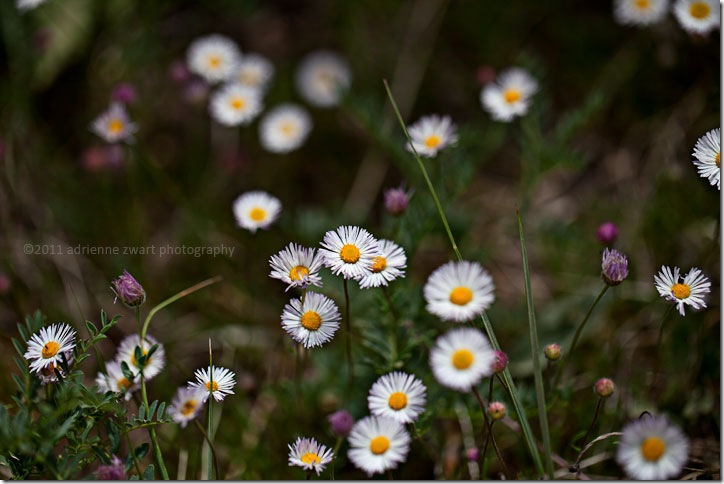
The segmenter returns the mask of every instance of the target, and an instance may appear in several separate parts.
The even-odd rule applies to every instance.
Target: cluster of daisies
[[[614,17],[620,24],[645,26],[654,24],[663,20],[671,10],[682,28],[690,34],[705,35],[720,27],[720,4],[718,0],[676,0],[672,7],[669,0],[614,0]]]

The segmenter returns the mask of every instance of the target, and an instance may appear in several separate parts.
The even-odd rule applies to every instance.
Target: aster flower
[[[359,284],[361,288],[387,286],[389,282],[405,276],[403,269],[406,269],[406,256],[404,250],[392,241],[381,239],[378,242],[378,249],[379,255],[375,256],[373,260],[373,264],[368,273],[364,274],[359,280]]]
[[[656,23],[662,20],[667,14],[669,7],[669,0],[616,0],[614,3],[614,16],[617,22],[624,25],[635,25],[644,26]]]
[[[236,384],[235,377],[235,373],[228,369],[221,367],[217,367],[212,365],[212,367],[199,369],[195,372],[196,382],[188,382],[188,387],[202,390],[203,402],[207,402],[210,391],[213,395],[215,401],[223,401],[226,395],[234,394],[233,388]]]
[[[492,118],[499,121],[510,122],[515,116],[521,116],[527,113],[532,95],[538,90],[538,82],[525,70],[521,68],[510,68],[499,75],[495,83],[490,83],[483,87],[480,98],[483,108],[488,111]]]
[[[123,104],[116,102],[112,102],[108,110],[100,114],[92,123],[90,129],[94,133],[107,142],[112,143],[123,141],[131,141],[133,133],[137,130],[136,125],[130,121],[130,119]]]
[[[306,248],[291,242],[286,248],[271,257],[269,261],[272,270],[269,276],[280,280],[288,285],[287,290],[291,287],[300,287],[305,288],[309,285],[322,287],[322,281],[319,275],[319,271],[322,266],[322,261],[320,256],[316,252],[314,248]]]
[[[158,342],[154,337],[147,335],[143,344],[139,335],[134,334],[126,337],[122,340],[118,348],[117,357],[118,363],[125,362],[134,375],[143,371],[143,375],[146,381],[158,375],[165,366],[165,353],[163,345]],[[142,355],[146,358],[143,366],[140,366],[136,359],[135,351],[136,347],[140,348]],[[148,358],[149,351],[154,345],[158,345],[155,350]]]
[[[673,272],[668,266],[662,266],[661,270],[658,275],[654,276],[655,287],[661,296],[665,299],[676,303],[676,307],[682,316],[685,314],[684,309],[684,305],[689,305],[694,309],[699,309],[707,307],[704,301],[705,294],[709,293],[711,284],[708,278],[697,268],[692,268],[683,279],[680,276],[680,268],[674,267]]]
[[[354,279],[358,280],[369,272],[372,268],[379,252],[378,243],[370,233],[364,229],[356,226],[340,226],[334,231],[328,231],[325,235],[321,244],[320,253],[326,266],[330,268],[335,275],[341,275],[346,279]]]
[[[143,304],[146,299],[146,295],[145,291],[138,281],[126,270],[124,269],[123,274],[116,279],[112,281],[112,286],[111,288],[116,296],[116,299],[120,299],[123,304],[130,308],[134,308]]]
[[[259,89],[246,86],[239,84],[230,83],[225,85],[214,93],[210,99],[209,110],[213,118],[219,123],[226,126],[246,125],[252,122],[259,114],[263,108],[261,97],[261,93]]]
[[[259,126],[260,144],[268,151],[274,153],[286,153],[298,149],[304,142],[313,128],[311,118],[306,110],[294,104],[289,103],[278,106],[268,111],[261,120]]]
[[[179,387],[169,409],[169,415],[174,422],[179,423],[183,429],[187,424],[198,416],[203,407],[203,403],[208,399],[208,390],[197,386],[191,387]]]
[[[684,30],[692,34],[698,34],[703,35],[707,34],[714,29],[720,27],[720,5],[718,0],[677,0],[673,7],[673,11],[674,15]]]
[[[332,460],[334,451],[320,444],[313,438],[302,438],[298,437],[294,443],[288,445],[289,449],[289,454],[288,461],[290,466],[297,466],[309,471],[315,471],[318,476]]]
[[[113,360],[106,363],[106,374],[98,372],[95,382],[98,387],[100,392],[104,393],[109,391],[119,393],[128,401],[132,396],[132,392],[140,388],[139,379],[136,379],[132,382],[127,379],[123,372],[120,364],[120,360]]]
[[[37,375],[42,385],[48,384],[57,382],[59,380],[58,376],[55,372],[59,373],[61,378],[66,378],[66,373],[60,364],[50,363],[50,364],[40,369]],[[73,363],[74,359],[72,352],[67,358],[67,364],[69,368]]]
[[[458,139],[455,126],[452,122],[449,116],[430,115],[422,118],[408,128],[408,133],[412,142],[407,144],[407,150],[411,152],[413,148],[420,156],[435,157],[439,151],[456,143]]]
[[[444,320],[459,322],[469,321],[483,312],[491,305],[495,298],[493,292],[495,288],[492,279],[486,270],[476,262],[462,261],[454,261],[441,266],[430,275],[423,289],[424,296],[427,303],[426,310]]]
[[[686,437],[677,426],[669,422],[665,416],[654,416],[647,415],[626,425],[623,429],[621,438],[616,453],[616,460],[623,468],[629,477],[639,480],[667,480],[677,477],[682,470],[688,459],[688,441]]]
[[[351,80],[351,75],[349,67],[345,59],[333,52],[322,50],[307,55],[301,62],[297,70],[295,79],[297,89],[302,98],[315,107],[327,108],[338,105],[344,93],[349,87]]]
[[[614,249],[605,248],[602,257],[602,271],[601,276],[605,283],[610,286],[614,286],[620,284],[628,275],[628,262],[627,257]]]
[[[430,352],[430,365],[434,375],[438,382],[447,387],[464,392],[469,391],[484,378],[493,374],[492,367],[496,359],[496,355],[485,335],[479,330],[472,328],[459,328],[448,332],[438,338]]]
[[[237,70],[241,55],[236,43],[227,37],[217,34],[213,34],[195,39],[189,47],[187,53],[187,61],[188,67],[191,72],[200,76],[208,82],[213,84],[230,79]]]
[[[239,226],[248,230],[254,234],[258,228],[267,229],[272,223],[276,221],[281,211],[281,202],[275,197],[263,191],[250,191],[243,194],[236,198],[232,206],[234,215]]]
[[[403,424],[393,419],[386,417],[369,416],[362,419],[355,424],[348,438],[349,446],[348,456],[355,466],[367,473],[368,476],[396,468],[398,464],[404,462],[409,451],[410,437]]]
[[[40,328],[39,333],[33,334],[27,344],[28,348],[23,357],[29,362],[29,368],[31,372],[41,374],[42,370],[46,369],[46,376],[50,379],[50,374],[47,369],[59,368],[63,357],[68,363],[71,359],[75,345],[75,332],[67,323],[55,323],[48,327]]]
[[[340,313],[334,301],[319,293],[308,292],[303,299],[293,299],[285,307],[281,316],[281,324],[285,331],[297,342],[302,344],[307,348],[319,346],[331,340],[339,327]]]
[[[720,190],[720,156],[721,134],[720,129],[716,128],[708,132],[697,141],[692,154],[695,158],[693,162],[700,176],[708,179],[711,185],[716,185]]]
[[[388,417],[404,424],[416,421],[418,417],[425,409],[426,397],[426,388],[422,382],[413,375],[400,372],[393,372],[382,376],[374,383],[370,389],[368,397],[368,404],[371,415]]]
[[[238,64],[237,71],[233,78],[234,81],[245,86],[259,89],[262,93],[266,91],[274,75],[274,66],[267,58],[259,54],[253,53],[245,53]]]

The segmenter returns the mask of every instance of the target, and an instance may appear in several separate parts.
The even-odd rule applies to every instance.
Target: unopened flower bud
[[[402,215],[406,210],[409,202],[410,194],[406,192],[402,187],[398,188],[392,188],[385,191],[384,198],[385,208],[391,215],[398,216]]]
[[[503,371],[506,367],[508,362],[508,358],[506,354],[499,350],[495,350],[495,360],[492,365],[492,369],[494,373],[498,373]]]
[[[474,462],[478,460],[480,452],[478,448],[476,447],[471,447],[465,450],[465,456],[469,461]]]
[[[498,401],[494,401],[489,404],[488,409],[488,413],[493,420],[499,420],[503,418],[506,414],[507,410],[504,403]]]
[[[628,275],[628,262],[627,257],[614,249],[610,250],[607,248],[603,250],[602,263],[602,271],[601,276],[605,283],[610,286],[614,286],[620,284]]]
[[[133,104],[137,97],[135,88],[132,84],[128,83],[121,83],[115,87],[112,93],[112,99],[115,101],[120,102],[124,104]]]
[[[607,222],[602,224],[601,224],[597,230],[597,236],[600,241],[605,244],[611,244],[617,238],[619,231],[616,225],[612,222]]]
[[[555,343],[552,343],[545,346],[544,350],[544,354],[546,358],[550,361],[555,361],[559,359],[561,355],[561,349],[559,344]]]
[[[595,383],[594,388],[595,393],[602,398],[606,398],[612,395],[615,389],[615,386],[612,380],[607,378],[601,378]]]
[[[143,304],[146,299],[146,294],[143,288],[133,276],[128,271],[124,269],[124,273],[112,282],[112,287],[117,299],[120,299],[123,304],[130,308],[134,308]]]
[[[327,417],[332,429],[332,432],[339,437],[346,437],[350,432],[354,424],[354,420],[351,414],[345,410],[340,410]]]

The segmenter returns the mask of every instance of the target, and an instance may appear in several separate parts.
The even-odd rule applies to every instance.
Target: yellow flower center
[[[249,213],[249,216],[253,221],[258,222],[263,221],[266,217],[266,211],[258,207],[254,207]]]
[[[472,352],[466,349],[459,349],[453,353],[452,358],[452,363],[455,368],[459,370],[464,370],[468,368],[473,362],[473,356]]]
[[[718,168],[720,165],[720,155],[719,151],[716,155],[715,160],[715,162]]]
[[[44,367],[40,370],[41,374],[42,374],[47,377],[53,377],[55,374],[55,369],[58,368],[60,372],[60,366],[53,363],[50,363],[50,364]]]
[[[320,457],[316,454],[311,452],[307,452],[301,457],[301,461],[306,464],[317,464],[321,461]]]
[[[370,445],[370,450],[373,454],[378,455],[385,453],[388,449],[390,445],[390,441],[384,436],[380,435],[371,440]]]
[[[386,260],[384,257],[380,256],[376,256],[373,260],[373,264],[371,268],[371,272],[378,273],[382,271],[387,267]]]
[[[428,148],[434,148],[438,146],[441,142],[441,138],[436,135],[431,135],[426,138],[425,142],[425,146]]]
[[[521,92],[515,89],[507,89],[504,93],[504,97],[505,101],[509,104],[511,104],[521,99]]]
[[[650,0],[635,0],[634,3],[635,7],[640,10],[648,10],[650,6]]]
[[[306,329],[312,331],[319,329],[321,325],[322,320],[319,314],[314,311],[309,310],[301,316],[301,325]]]
[[[217,382],[212,380],[211,382],[207,382],[205,385],[205,387],[207,391],[210,390],[213,392],[219,391],[218,390],[219,386],[218,386]]]
[[[208,66],[212,69],[216,69],[220,67],[221,63],[221,59],[219,56],[215,55],[211,55],[207,57]]]
[[[131,355],[131,361],[132,365],[138,367],[138,364],[135,358],[135,350]],[[152,357],[146,360],[146,364],[145,367],[149,365],[152,359]],[[147,355],[148,351],[144,350],[142,350],[142,355],[145,356]]]
[[[294,135],[296,129],[294,124],[290,122],[285,122],[280,124],[279,129],[281,131],[282,135],[289,137]]]
[[[293,268],[289,271],[289,276],[292,281],[298,281],[309,275],[309,270],[306,266],[298,265]]]
[[[130,387],[131,383],[127,378],[123,377],[117,380],[117,387],[119,391],[123,392],[127,391]]]
[[[47,359],[48,358],[54,357],[57,353],[59,349],[59,343],[52,341],[48,341],[43,347],[41,351],[42,357]]]
[[[641,447],[641,452],[643,457],[648,461],[655,462],[659,460],[664,453],[666,449],[666,445],[663,440],[658,437],[648,437],[642,442]]]
[[[181,413],[185,416],[187,416],[191,414],[195,411],[197,404],[196,400],[191,399],[184,402],[180,410]]]
[[[672,286],[671,290],[674,296],[678,299],[684,299],[690,296],[691,292],[690,288],[687,284],[677,283]]]
[[[109,120],[107,124],[107,129],[109,133],[114,134],[118,134],[122,132],[124,127],[124,124],[122,120],[115,118],[110,120]]]
[[[463,306],[469,303],[472,299],[473,295],[472,291],[468,288],[463,286],[458,286],[451,291],[449,298],[450,302],[459,306]]]
[[[360,251],[355,245],[351,244],[345,244],[340,250],[340,256],[342,260],[346,263],[356,263],[360,258]]]
[[[238,98],[233,98],[230,103],[231,107],[236,110],[240,110],[244,108],[245,104],[245,103],[244,99],[240,98],[236,97]]]
[[[710,14],[711,8],[704,2],[693,2],[690,6],[690,12],[691,16],[697,19],[703,19],[707,18]]]
[[[406,407],[407,403],[407,397],[405,393],[399,392],[395,392],[390,395],[388,401],[389,407],[395,410],[400,410]]]

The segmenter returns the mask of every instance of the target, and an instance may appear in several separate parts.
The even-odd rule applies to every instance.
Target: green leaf
[[[95,325],[90,321],[86,320],[85,323],[86,327],[88,330],[91,336],[94,336],[99,333]]]
[[[136,366],[140,368],[144,368],[145,367],[146,359],[143,354],[142,350],[139,345],[134,348],[134,358],[136,362]]]
[[[153,480],[155,479],[154,474],[154,465],[150,463],[144,471],[142,476],[143,480]]]
[[[145,403],[142,403],[139,408],[138,417],[139,420],[145,420],[146,412],[147,408]]]
[[[64,436],[65,436],[75,422],[77,415],[73,414],[65,420],[55,431],[52,438],[52,442],[55,442]]]
[[[130,369],[126,361],[122,361],[120,365],[124,376],[128,381],[132,383],[134,379],[134,375],[132,371]]]
[[[140,445],[134,449],[134,453],[136,457],[137,461],[143,459],[148,452],[150,447],[149,444],[144,442],[144,443]]]
[[[159,403],[156,417],[156,420],[162,420],[164,416],[165,404],[166,406],[165,402],[160,402],[160,405]]]
[[[148,410],[147,417],[148,420],[153,420],[153,418],[158,402],[157,400],[154,400],[150,405]]]

